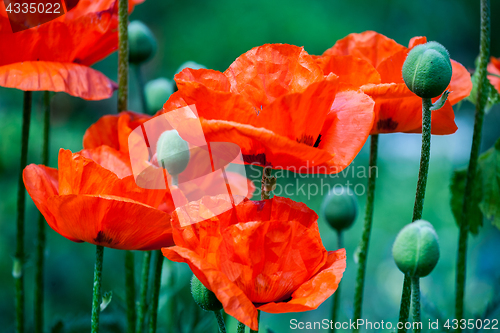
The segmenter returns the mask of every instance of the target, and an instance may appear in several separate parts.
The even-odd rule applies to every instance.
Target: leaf
[[[483,183],[482,181],[483,189],[483,195],[479,207],[487,219],[492,220],[493,225],[500,229],[500,139],[498,139],[494,146],[484,153],[479,158],[479,163],[482,173]]]
[[[438,110],[443,107],[451,91],[447,90],[445,91],[444,91],[441,97],[435,102],[434,102],[430,108],[431,112],[432,111]]]
[[[457,224],[460,225],[462,215],[465,186],[467,175],[467,168],[454,170],[452,177],[450,186],[451,196],[450,205]],[[473,200],[470,210],[466,219],[471,233],[476,235],[483,223],[483,215],[479,207],[479,203],[482,197],[481,183],[481,177],[479,169],[473,192],[470,196],[470,200]]]
[[[485,108],[485,113],[488,113],[491,108],[496,104],[500,104],[500,95],[498,91],[492,86],[490,82],[486,78],[486,87],[488,95],[488,99]],[[478,73],[477,69],[471,77],[471,79],[473,84],[473,88],[470,94],[467,98],[470,102],[476,105],[477,101],[478,101],[477,97],[478,81]]]

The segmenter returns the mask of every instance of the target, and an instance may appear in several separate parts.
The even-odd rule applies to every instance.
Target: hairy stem
[[[408,320],[410,308],[412,291],[411,288],[411,278],[407,275],[405,273],[400,306],[399,321],[400,322],[404,324],[398,330],[399,333],[403,333],[407,331],[404,325]]]
[[[354,316],[353,321],[356,321],[361,318],[365,277],[367,259],[368,249],[372,225],[374,206],[375,189],[377,173],[378,135],[371,135],[370,149],[369,168],[368,173],[369,173],[367,194],[364,224],[361,240],[359,246],[359,258],[354,300]],[[355,327],[352,332],[359,332],[359,328]]]
[[[219,329],[219,333],[226,333],[226,330],[224,320],[222,316],[221,311],[214,311],[214,314],[217,320],[217,322]]]
[[[103,262],[103,255],[104,247],[97,245],[96,248],[96,258],[94,270],[93,298],[92,305],[91,329],[91,333],[95,333],[99,332],[99,317],[100,313],[101,291],[102,270]]]
[[[416,333],[420,333],[421,331],[420,322],[421,324],[420,303],[420,294],[419,277],[412,277],[411,279],[412,293],[412,297],[413,319],[413,332]]]
[[[340,299],[340,284],[339,284],[336,291],[335,292],[332,309],[332,322],[335,324],[337,318],[341,300]],[[341,249],[343,245],[342,236],[343,235],[341,230],[337,230],[337,248]],[[332,327],[331,325],[331,333],[335,332],[335,325],[333,325]]]
[[[150,320],[149,333],[155,333],[157,325],[157,318],[159,299],[161,283],[161,276],[164,257],[161,250],[156,251],[155,272],[153,282],[153,286],[152,303]]]
[[[126,308],[127,318],[127,333],[135,333],[136,323],[135,295],[134,261],[134,255],[132,251],[127,250],[125,253],[125,278],[126,298],[126,302],[127,310]]]
[[[245,333],[246,326],[243,323],[239,322],[237,328],[237,333]]]
[[[151,251],[147,251],[144,253],[143,260],[141,278],[140,300],[138,310],[137,328],[137,332],[141,333],[144,328],[144,324],[146,309],[148,288],[150,268],[151,258]]]
[[[128,45],[128,0],[118,0],[118,14],[119,18],[118,29],[119,44],[118,53],[118,112],[124,111],[128,109],[128,81],[129,61],[128,57],[129,52]]]
[[[478,68],[478,84],[477,93],[478,99],[476,103],[476,107],[474,128],[470,158],[467,175],[460,223],[457,258],[455,308],[455,318],[459,321],[463,319],[466,267],[467,240],[469,231],[467,221],[467,217],[471,209],[472,201],[471,196],[473,192],[474,184],[476,180],[478,160],[480,149],[484,114],[489,92],[487,87],[487,66],[489,58],[490,48],[490,0],[481,0],[481,21],[480,44],[480,52]],[[463,330],[459,327],[456,332],[460,332]]]

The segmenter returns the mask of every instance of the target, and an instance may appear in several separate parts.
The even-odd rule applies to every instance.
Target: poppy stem
[[[471,198],[477,175],[477,170],[482,134],[483,120],[487,101],[489,93],[487,77],[487,66],[489,58],[490,48],[490,0],[481,0],[481,21],[480,44],[480,52],[478,68],[478,79],[477,96],[474,128],[470,158],[465,186],[461,218],[460,223],[457,258],[455,308],[455,317],[458,321],[463,320],[466,267],[467,241],[469,230],[467,220],[473,201]],[[457,332],[463,331],[459,326]]]
[[[220,309],[219,311],[213,311],[215,316],[216,317],[219,329],[219,333],[226,333],[226,330],[224,320],[222,316]]]
[[[141,278],[140,300],[138,308],[137,328],[136,331],[140,333],[144,328],[144,324],[146,308],[148,287],[150,269],[151,257],[151,251],[147,251],[144,253],[143,260]]]
[[[239,322],[238,321],[237,332],[238,333],[245,333],[245,329],[246,327],[243,323]]]
[[[132,251],[127,250],[125,253],[125,284],[126,288],[127,320],[127,333],[135,333],[136,325],[135,293],[134,262],[134,255]]]
[[[340,299],[340,284],[339,284],[336,291],[335,292],[332,309],[332,320],[333,324],[331,327],[331,333],[335,332],[335,325],[337,318],[338,312],[340,305],[341,300]],[[337,230],[337,248],[342,248],[343,243],[342,236],[343,234],[341,230]]]
[[[416,277],[411,277],[412,297],[413,319],[413,332],[416,333],[420,333],[422,328],[421,326],[420,301],[420,293],[419,278],[418,276]]]
[[[271,176],[272,169],[269,167],[264,167],[263,172],[261,184],[261,200],[266,200],[270,198],[270,194],[272,190],[272,189],[276,182],[276,178]]]
[[[24,276],[23,269],[25,257],[24,250],[24,226],[25,204],[25,190],[22,173],[27,163],[27,157],[30,125],[32,98],[32,91],[24,91],[23,110],[23,115],[21,141],[20,173],[18,180],[17,213],[17,240],[13,271],[13,276],[15,280],[16,294],[16,332],[20,333],[24,332]]]
[[[42,333],[44,324],[43,323],[44,283],[44,278],[43,274],[44,270],[44,257],[46,237],[45,234],[45,220],[42,214],[40,212],[38,222],[38,231],[37,238],[36,259],[35,285],[34,306],[34,329],[35,333]],[[43,104],[44,116],[43,136],[42,159],[42,164],[47,166],[49,163],[49,150],[50,128],[50,109],[51,93],[47,90],[44,94]]]
[[[100,310],[101,288],[102,273],[103,259],[103,253],[104,249],[103,246],[97,245],[96,248],[96,258],[94,270],[93,298],[92,305],[91,333],[95,333],[99,332],[99,320]]]
[[[124,111],[128,109],[128,78],[129,66],[128,31],[128,0],[118,0],[118,14],[119,18],[118,29],[119,44],[118,53],[118,112]]]
[[[356,282],[354,302],[354,316],[353,321],[356,321],[361,318],[365,277],[368,249],[373,219],[374,203],[376,179],[377,175],[376,169],[377,167],[378,141],[378,135],[371,135],[369,166],[369,173],[367,195],[365,211],[365,218],[361,241],[359,245],[358,262],[359,262]],[[352,332],[359,332],[359,328],[355,328]],[[371,171],[375,168],[375,172]]]
[[[408,332],[404,325],[407,322],[409,315],[411,300],[411,296],[412,292],[411,287],[411,278],[405,274],[404,279],[401,301],[400,305],[399,322],[404,324],[398,330],[399,333],[403,333]]]
[[[153,289],[152,304],[150,320],[149,333],[155,333],[157,325],[157,318],[159,298],[160,293],[162,269],[164,258],[163,253],[159,250],[155,251],[156,255],[155,269],[155,273],[153,281]]]
[[[257,311],[257,322],[259,326],[260,323],[260,312],[262,311],[258,310]],[[259,332],[259,328],[256,330],[252,330],[251,328],[250,333],[257,333]]]
[[[145,93],[144,86],[144,80],[140,64],[136,64],[132,66],[134,70],[136,78],[137,84],[139,90],[139,94],[143,111],[143,113],[149,113],[148,106],[147,106]]]

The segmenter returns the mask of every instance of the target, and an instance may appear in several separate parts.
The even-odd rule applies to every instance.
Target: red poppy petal
[[[110,80],[100,72],[88,67],[71,63],[61,63],[41,61],[28,61],[8,65],[0,66],[0,86],[18,89],[28,91],[44,91],[65,92],[74,96],[89,100],[98,100],[110,98],[117,87],[115,83]]]
[[[487,77],[489,79],[491,84],[500,92],[500,58],[498,59],[491,57],[490,59],[490,63],[488,64],[487,71],[492,74],[495,74],[496,76],[491,75]]]
[[[385,36],[374,31],[366,31],[360,34],[354,33],[350,34],[344,38],[336,42],[334,46],[323,53],[323,55],[351,55],[368,61],[372,66],[376,67],[386,58],[406,48],[393,40]]]
[[[38,209],[44,217],[51,228],[58,232],[58,224],[57,220],[47,205],[48,198],[58,195],[58,170],[41,165],[30,164],[23,170],[23,181],[30,196]],[[78,242],[79,240],[66,233],[60,233],[65,237],[73,241]]]
[[[333,56],[327,56],[315,57],[316,61],[322,69],[325,75],[332,73],[338,76],[340,82],[352,85],[354,87],[359,87],[362,85],[372,83],[376,84],[381,82],[380,74],[377,71],[369,62],[363,59],[355,57],[351,55],[341,56],[331,55]]]
[[[173,244],[171,233],[170,216],[166,213],[138,202],[118,197],[102,195],[73,195],[52,196],[47,201],[47,205],[59,223],[57,231],[63,235],[68,234],[79,240],[94,244],[118,249],[135,250],[152,250]]]
[[[417,36],[410,39],[408,48],[411,49],[416,46],[419,45],[424,44],[427,42],[427,38],[424,36]]]
[[[177,246],[167,248],[162,248],[163,255],[170,260],[177,262],[184,262],[188,264],[193,272],[204,285],[215,294],[218,300],[222,303],[225,312],[232,316],[242,323],[254,330],[258,330],[257,310],[253,304],[238,286],[228,279],[226,275],[219,270],[215,266],[204,260],[194,252],[188,249]]]
[[[455,117],[452,105],[448,100],[443,107],[431,113],[431,130],[432,134],[439,135],[444,135],[453,134],[458,128],[455,123],[454,119]],[[413,130],[407,131],[409,133],[421,133],[422,131],[421,126]],[[437,98],[432,100],[434,101],[438,99]],[[421,116],[421,110],[420,113]]]
[[[273,302],[261,305],[256,309],[271,313],[276,313],[297,312],[314,310],[333,294],[337,289],[346,267],[346,254],[345,249],[338,249],[340,250],[328,252],[328,258],[323,268],[312,278],[306,282],[293,293],[290,301],[286,302]]]
[[[448,99],[452,105],[457,103],[468,96],[472,90],[472,86],[471,75],[464,66],[457,62],[451,59],[452,69],[452,78],[448,89],[450,92]]]
[[[318,148],[330,152],[335,155],[334,161],[335,165],[328,166],[336,168],[339,172],[351,163],[363,146],[367,139],[373,126],[375,102],[368,95],[357,91],[348,90],[339,92],[338,91],[337,95],[321,131],[321,139]]]

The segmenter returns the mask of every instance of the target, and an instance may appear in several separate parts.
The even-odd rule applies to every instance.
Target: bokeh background
[[[223,71],[240,55],[253,47],[267,43],[287,43],[303,46],[310,54],[320,54],[348,33],[375,30],[406,46],[411,37],[423,35],[444,45],[455,59],[472,71],[479,47],[479,1],[461,0],[380,1],[366,0],[343,1],[301,0],[208,1],[198,0],[148,0],[132,12],[131,20],[143,20],[157,37],[159,47],[156,56],[142,68],[146,80],[164,77],[171,79],[179,66],[187,60],[195,61],[209,68]],[[398,231],[411,220],[420,154],[420,134],[381,134],[379,145],[379,177],[377,181],[373,229],[369,252],[363,318],[372,321],[397,321],[403,277],[392,260],[391,247]],[[452,170],[468,165],[474,113],[472,104],[464,102],[455,108],[458,131],[450,136],[433,136],[429,178],[423,217],[434,224],[440,239],[441,259],[432,274],[422,280],[421,287],[424,297],[423,318],[453,318],[456,252],[458,231],[449,206],[450,197],[449,184]],[[95,248],[91,245],[73,243],[47,228],[46,279],[46,330],[57,332],[89,332],[91,296]],[[14,281],[11,274],[15,242],[16,201],[22,105],[22,91],[0,88],[0,332],[14,332]],[[479,234],[469,240],[466,304],[466,318],[474,318],[483,313],[488,304],[500,296],[500,232],[486,220]],[[197,309],[188,292],[190,272],[186,265],[164,261],[158,332],[217,332],[213,315]],[[52,99],[52,127],[50,151],[50,166],[57,166],[57,152],[61,147],[75,151],[82,149],[82,138],[86,129],[103,115],[116,112],[116,92],[112,99],[96,102],[84,101],[58,92]],[[106,249],[104,258],[103,291],[113,291],[113,300],[102,314],[102,332],[123,332],[125,321],[123,252]],[[351,319],[356,268],[353,256],[361,234],[365,195],[359,198],[360,212],[356,223],[344,236],[348,259],[342,286],[340,321]],[[26,223],[26,310],[27,320],[32,321],[35,237],[38,212],[28,196]],[[268,328],[275,332],[291,332],[289,320],[318,321],[330,317],[332,302],[332,297],[315,311],[275,315],[262,313],[261,329]],[[34,93],[28,163],[40,163],[42,130],[41,93]],[[281,184],[347,184],[366,184],[366,178],[349,175],[304,177],[290,173],[277,181]],[[485,118],[482,151],[489,149],[500,135],[500,106],[495,106]],[[500,7],[500,3],[492,0],[492,56],[500,56]],[[117,78],[117,57],[116,52],[94,66],[113,80]],[[319,226],[325,247],[329,250],[337,249],[335,232],[320,217]],[[131,74],[129,105],[132,111],[142,111],[135,78]],[[323,197],[299,194],[292,197],[318,212]],[[363,166],[368,164],[368,150],[366,145],[352,165]],[[228,331],[236,331],[236,321],[229,317]],[[142,258],[141,253],[136,253],[137,279]],[[258,175],[249,170],[258,184]],[[500,318],[498,310],[493,316]]]

